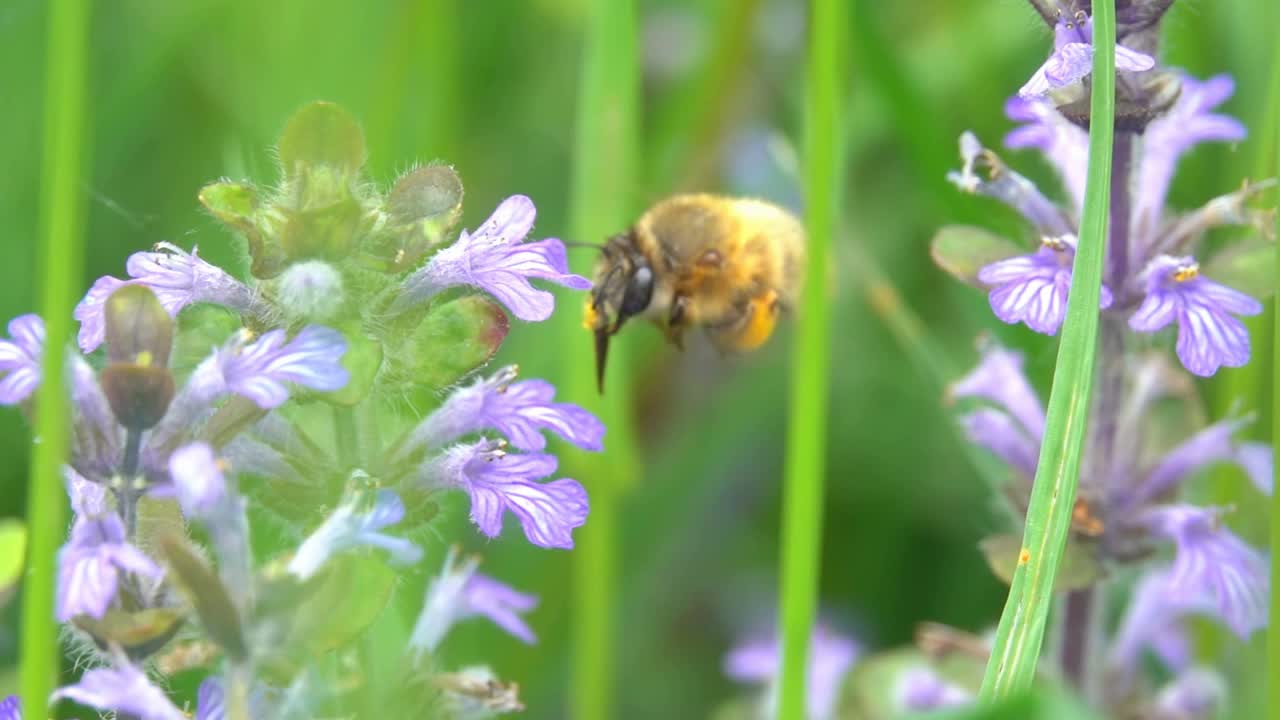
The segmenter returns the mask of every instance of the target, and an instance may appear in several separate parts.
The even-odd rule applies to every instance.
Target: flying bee
[[[627,232],[609,238],[595,269],[594,289],[586,305],[585,326],[594,333],[598,384],[602,393],[609,341],[628,319],[638,317],[652,321],[664,332],[669,342],[682,349],[685,330],[700,327],[721,352],[749,351],[762,345],[773,332],[779,313],[794,306],[802,284],[805,261],[805,235],[800,221],[785,209],[761,200],[687,193],[667,198],[647,210]]]

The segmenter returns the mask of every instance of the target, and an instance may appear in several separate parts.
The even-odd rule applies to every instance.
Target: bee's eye
[[[653,287],[653,275],[651,270],[648,266],[642,265],[636,269],[628,283],[620,310],[620,314],[624,316],[636,315],[644,311],[650,303]]]

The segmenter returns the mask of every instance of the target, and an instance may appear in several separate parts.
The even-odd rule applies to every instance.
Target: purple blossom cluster
[[[553,314],[554,295],[529,283],[534,279],[583,290],[591,283],[569,272],[563,242],[553,238],[526,243],[536,212],[528,197],[511,196],[477,229],[446,245],[442,237],[461,207],[430,208],[454,177],[451,168],[417,169],[386,198],[365,198],[351,207],[374,213],[376,222],[350,224],[351,237],[297,236],[304,219],[282,194],[264,217],[236,217],[218,198],[243,186],[218,182],[200,195],[207,208],[247,236],[254,276],[246,283],[197,255],[165,242],[127,259],[127,278],[101,277],[76,307],[80,351],[68,358],[73,430],[65,477],[74,519],[58,560],[57,616],[90,668],[51,698],[140,719],[313,716],[337,696],[310,662],[315,628],[301,624],[341,583],[345,556],[358,555],[360,564],[413,570],[428,553],[419,536],[431,535],[432,494],[460,489],[470,497],[472,522],[488,539],[499,536],[507,511],[516,516],[530,544],[569,549],[590,508],[581,483],[558,477],[544,431],[587,451],[601,451],[605,426],[583,407],[555,400],[556,388],[541,379],[518,380],[514,366],[467,380],[496,350],[506,332],[506,315],[486,299],[471,314],[449,315],[449,336],[429,326],[447,289],[482,290],[519,319],[539,322]],[[406,671],[400,689],[444,711],[489,715],[521,709],[514,684],[501,683],[486,667],[439,673],[435,655],[454,624],[482,616],[524,643],[536,642],[525,617],[539,601],[477,571],[478,559],[452,549],[427,589],[421,614],[403,653]],[[33,415],[47,333],[39,316],[13,318],[0,345],[0,402]],[[184,624],[200,630],[183,632],[219,648],[221,660],[201,686],[194,708],[178,707],[154,678],[156,660]],[[403,379],[422,366],[423,337],[433,356],[449,356],[452,342],[479,344],[487,353],[470,357],[439,385],[423,387],[444,400],[423,418],[365,421],[407,390]],[[213,323],[193,329],[201,340],[229,331],[203,358],[170,359],[190,349],[177,318],[196,304],[220,307],[244,325],[232,332]],[[263,566],[249,536],[256,517],[280,525],[297,544]],[[334,414],[340,440],[333,453],[312,439],[313,407]],[[332,174],[331,157],[290,164],[284,186],[300,182],[297,173]],[[371,288],[368,269],[388,245],[399,247],[386,263],[381,286]],[[139,519],[158,503],[177,514],[169,524]],[[0,702],[0,717],[19,717],[16,698]],[[338,184],[338,193],[368,193],[363,184]],[[136,625],[174,617],[141,634]]]

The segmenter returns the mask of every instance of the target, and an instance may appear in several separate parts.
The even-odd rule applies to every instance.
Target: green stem
[[[1273,679],[1266,683],[1268,690],[1268,712],[1272,720],[1280,720],[1280,683],[1275,680],[1280,677],[1280,594],[1273,591],[1271,597],[1269,630],[1267,634],[1267,652],[1268,656],[1266,677]],[[1272,73],[1269,97],[1271,124],[1263,131],[1271,134],[1270,146],[1273,157],[1272,173],[1280,175],[1280,122],[1276,121],[1280,113],[1280,46],[1273,46]],[[1271,578],[1280,577],[1280,466],[1276,466],[1276,476],[1273,480],[1271,519]],[[1272,421],[1273,451],[1280,450],[1280,419],[1276,414],[1280,407],[1280,378],[1273,376]],[[1276,323],[1273,333],[1273,375],[1280,360],[1280,308],[1272,312]],[[1280,238],[1280,212],[1276,220],[1276,234]],[[1280,278],[1280,264],[1276,275]]]
[[[780,718],[801,718],[806,716],[806,668],[810,636],[816,612],[821,551],[827,419],[830,314],[828,284],[828,265],[841,187],[840,100],[843,80],[840,70],[840,32],[846,28],[843,0],[812,0],[805,109],[805,217],[808,239],[808,265],[793,349],[783,507],[780,606],[782,643],[782,663],[778,710]]]
[[[1093,3],[1095,48],[1092,83],[1088,174],[1080,235],[1038,467],[1024,531],[1023,552],[1013,578],[982,685],[981,698],[988,702],[1028,690],[1034,678],[1052,596],[1053,586],[1069,530],[1085,437],[1098,346],[1099,300],[1105,248],[1111,178],[1115,101],[1115,0]]]
[[[21,615],[22,631],[20,640],[21,702],[28,715],[43,717],[50,693],[58,682],[60,654],[58,631],[53,614],[56,579],[56,554],[65,532],[65,502],[61,472],[68,450],[69,420],[64,370],[65,342],[72,332],[72,311],[82,270],[82,192],[85,84],[89,4],[80,0],[56,0],[50,4],[45,66],[44,131],[40,196],[41,266],[42,291],[39,308],[46,324],[47,339],[42,358],[42,383],[38,391],[35,433],[38,438],[28,487],[30,544]]]
[[[344,473],[348,473],[357,467],[360,461],[359,452],[359,435],[354,408],[346,406],[334,405],[332,411],[335,446],[337,451],[337,458]]]
[[[603,455],[588,456],[565,447],[560,454],[571,474],[581,480],[590,492],[590,515],[577,537],[577,548],[573,554],[574,578],[572,715],[583,720],[613,717],[616,657],[615,636],[617,597],[616,579],[618,513],[622,495],[640,473],[632,420],[632,399],[628,382],[629,337],[619,337],[611,361],[608,398],[601,398],[595,388],[591,337],[575,320],[582,298],[580,294],[560,293],[560,318],[566,357],[561,387],[566,398],[595,412],[608,428]],[[639,82],[635,0],[593,0],[589,5],[575,137],[570,204],[570,236],[577,241],[598,241],[626,227],[632,219],[636,185]],[[583,255],[577,261],[595,260]]]

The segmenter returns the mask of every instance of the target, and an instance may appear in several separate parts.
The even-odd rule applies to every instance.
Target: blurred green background
[[[240,244],[201,212],[194,196],[202,184],[222,176],[268,183],[276,179],[270,146],[289,114],[308,101],[325,98],[346,106],[366,126],[372,179],[385,186],[415,162],[441,160],[454,164],[468,188],[463,227],[475,227],[507,194],[527,193],[540,208],[535,235],[564,237],[586,0],[181,2],[113,0],[94,6],[87,130],[91,160],[81,186],[88,206],[86,288],[99,274],[121,274],[127,255],[161,240],[199,247],[209,261],[235,267]],[[972,364],[974,336],[987,329],[1027,350],[1030,370],[1043,386],[1055,358],[1052,342],[995,322],[982,296],[945,277],[928,259],[927,240],[942,223],[969,221],[1020,233],[1016,217],[989,201],[961,196],[943,177],[957,162],[956,137],[971,128],[993,146],[1010,127],[1001,106],[1043,59],[1052,35],[1025,2],[921,0],[910,3],[858,3],[847,39],[847,180],[837,273],[822,603],[824,617],[872,648],[902,644],[923,619],[980,631],[996,620],[1005,596],[975,546],[999,522],[984,483],[968,461],[941,398],[945,379],[912,359],[863,299],[851,247],[875,262],[897,288],[956,374]],[[611,377],[610,392],[636,397],[644,465],[641,483],[624,497],[618,620],[619,717],[701,717],[738,691],[721,674],[721,657],[737,638],[768,623],[774,608],[788,329],[755,355],[724,359],[699,340],[683,354],[662,346],[654,330],[635,327],[636,378]],[[804,2],[778,0],[641,1],[643,171],[634,211],[678,189],[754,193],[797,208],[800,189],[790,160],[798,143],[806,28]],[[531,620],[542,642],[526,648],[486,624],[463,625],[445,646],[449,665],[487,662],[504,678],[520,682],[530,718],[564,718],[571,680],[567,652],[572,606],[570,554],[533,548],[513,533],[487,544],[460,517],[441,536],[484,554],[486,571],[543,598]],[[35,0],[6,0],[0,7],[0,88],[7,106],[0,116],[0,237],[10,253],[0,268],[0,318],[33,310],[45,3]],[[1256,17],[1266,2],[1178,2],[1166,21],[1165,59],[1201,75],[1231,71],[1239,85],[1226,109],[1255,128],[1262,114],[1272,24]],[[1257,133],[1238,147],[1203,147],[1184,160],[1172,202],[1189,208],[1230,189],[1257,167]],[[590,353],[589,337],[567,349],[550,324],[516,326],[498,361],[519,362],[529,376],[558,377],[565,353]],[[23,514],[29,435],[17,412],[0,413],[0,515]],[[1217,383],[1220,396],[1258,407],[1270,366],[1268,335],[1255,335],[1255,369]],[[1010,163],[1051,189],[1049,169],[1030,153],[1008,153]],[[15,613],[10,606],[0,633],[0,658],[13,662]],[[443,545],[431,548],[427,567],[436,567]]]

